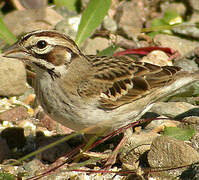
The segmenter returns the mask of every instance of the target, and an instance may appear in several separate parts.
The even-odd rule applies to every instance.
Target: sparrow
[[[86,128],[89,135],[95,133],[100,129],[108,132],[115,130],[132,122],[138,121],[144,113],[148,111],[152,107],[153,103],[181,88],[195,81],[199,80],[199,72],[187,72],[176,66],[160,66],[144,62],[137,62],[126,56],[116,57],[111,57],[91,55],[85,55],[70,37],[64,34],[51,30],[38,30],[29,33],[20,38],[16,43],[7,49],[4,53],[4,57],[17,59],[22,61],[27,65],[34,69],[36,73],[34,87],[37,99],[44,110],[51,118],[65,126],[74,130],[78,131]]]

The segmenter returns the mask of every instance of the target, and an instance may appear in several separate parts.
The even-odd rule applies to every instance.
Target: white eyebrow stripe
[[[34,36],[32,36],[28,39],[27,46],[30,44],[35,44],[40,40],[45,40],[48,44],[53,45],[61,45],[65,46],[70,43],[66,43],[66,41],[61,41],[60,38],[53,37],[41,36],[38,37],[33,35]],[[25,45],[26,47],[26,42]]]

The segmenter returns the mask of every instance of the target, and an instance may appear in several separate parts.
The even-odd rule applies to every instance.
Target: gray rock
[[[0,96],[13,96],[23,94],[26,90],[26,74],[25,69],[23,63],[17,60],[13,60],[1,57],[0,62]]]
[[[142,26],[143,20],[143,11],[140,11],[138,5],[136,1],[127,1],[129,2],[121,3],[122,4],[118,7],[117,11],[116,18],[115,17],[117,23],[119,27],[120,28],[126,33],[128,37],[135,39],[136,39],[139,34],[140,34]]]
[[[173,118],[178,115],[183,113],[191,109],[196,108],[196,106],[194,106],[188,103],[184,102],[159,102],[155,103],[152,107],[150,111],[161,115],[165,115],[164,116]]]
[[[164,52],[159,50],[157,50],[150,52],[150,53],[143,57],[140,61],[142,62],[146,62],[161,66],[171,66],[172,64],[172,63],[169,59],[168,55]]]
[[[192,37],[198,39],[199,37],[199,30],[196,24],[195,23],[187,22],[185,23],[183,23],[178,26],[177,26],[173,28],[172,29],[173,32],[189,37]]]
[[[166,2],[161,3],[161,9],[163,12],[170,11],[176,11],[179,15],[183,16],[186,12],[186,8],[184,3],[183,5],[182,1],[181,3],[177,3],[173,2],[174,3],[168,3],[168,1],[164,1]]]
[[[154,42],[160,46],[163,47],[168,47],[178,51],[181,55],[182,56],[183,56],[194,50],[195,47],[199,46],[199,44],[198,42],[185,39],[183,39],[179,37],[170,35],[162,34],[157,34],[154,38]]]
[[[29,115],[27,110],[28,109],[23,106],[19,106],[17,107],[16,107],[12,109],[5,111],[4,112],[0,114],[0,120],[3,121],[8,121],[13,122],[17,123],[16,122],[24,119],[28,117],[29,117]]]
[[[20,35],[20,34],[29,32],[34,30],[43,29],[54,29],[54,27],[59,21],[63,20],[63,17],[61,16],[54,10],[50,7],[46,8],[36,9],[28,9],[21,11],[22,10],[16,11],[11,11],[11,12],[6,14],[3,19],[6,25],[11,32],[16,35]]]
[[[128,132],[132,130],[130,129],[128,129],[125,133],[125,137],[127,138],[127,142],[123,145],[122,150],[119,157],[122,164],[123,168],[130,170],[137,169],[139,165],[140,161],[140,157],[147,151],[149,151],[152,142],[158,135],[159,137],[159,134],[152,132],[140,132],[136,134],[137,133],[130,133]]]
[[[197,147],[199,151],[199,118],[198,116],[188,116],[190,117],[185,117],[183,120],[183,122],[188,124],[194,127],[195,131],[197,132],[194,137],[198,136],[197,138],[198,140],[197,144],[198,142],[198,147]]]
[[[109,16],[105,16],[104,20],[103,21],[103,27],[108,30],[114,32],[117,30],[117,25],[115,21],[116,20],[114,20],[110,17]]]
[[[194,23],[198,23],[199,19],[199,12],[198,11],[194,11],[194,12],[189,21],[189,22]]]
[[[79,22],[80,24],[81,15],[76,13],[76,12],[69,11],[65,6],[63,6],[55,10],[64,18],[63,20],[58,22],[55,27],[55,29],[70,36],[74,41],[77,33]]]
[[[194,10],[199,10],[199,1],[197,0],[189,0],[189,2],[191,6]]]
[[[198,70],[198,66],[195,61],[190,60],[186,59],[182,59],[184,60],[175,61],[174,65],[177,66],[181,67],[183,70],[188,71],[193,71],[191,72],[196,71]]]
[[[22,6],[26,9],[34,9],[32,8],[37,9],[47,6],[47,0],[42,0],[44,1],[38,0],[33,0],[35,1],[29,0],[20,0],[22,1],[18,2],[20,5],[20,2]],[[16,2],[15,6],[17,4]]]
[[[149,150],[148,157],[148,161],[151,167],[163,167],[168,168],[190,165],[193,163],[198,161],[199,159],[199,153],[194,149],[190,146],[185,143],[185,142],[170,138],[171,137],[165,136],[160,136],[155,139],[151,145],[150,152]]]
[[[199,153],[199,133],[198,133],[195,135],[194,136],[191,140],[191,144],[194,149]]]
[[[85,54],[96,54],[98,50],[99,51],[100,51],[108,47],[109,45],[109,40],[108,40],[105,38],[97,37],[93,39],[89,39],[83,43],[83,49],[82,49]]]
[[[176,177],[176,176],[181,174],[184,169],[182,168],[177,168],[189,165],[193,163],[198,162],[199,158],[199,153],[190,146],[185,143],[186,142],[176,140],[166,136],[160,136],[155,139],[151,145],[150,152],[149,150],[148,157],[148,161],[150,166],[154,168],[170,168],[168,169],[175,168],[171,171],[164,171],[164,173],[166,172],[171,175]]]
[[[37,159],[33,159],[33,160],[26,163],[24,163],[23,169],[27,172],[29,173],[26,174],[26,178],[27,176],[30,177],[35,176],[37,173],[38,172],[42,170],[44,168],[42,163]]]

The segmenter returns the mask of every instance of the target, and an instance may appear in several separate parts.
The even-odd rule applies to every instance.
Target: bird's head
[[[15,58],[21,60],[26,64],[32,67],[37,71],[48,70],[55,70],[59,68],[68,67],[68,66],[72,61],[75,57],[82,56],[82,54],[75,42],[67,36],[56,31],[44,30],[37,30],[39,31],[35,31],[31,32],[20,38],[18,42],[6,49],[4,53],[4,57],[11,58]]]

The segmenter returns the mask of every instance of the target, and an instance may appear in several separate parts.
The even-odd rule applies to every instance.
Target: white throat
[[[62,76],[66,74],[67,73],[67,69],[66,65],[62,64],[64,65],[56,66],[55,67],[54,71],[56,74],[60,74]]]

